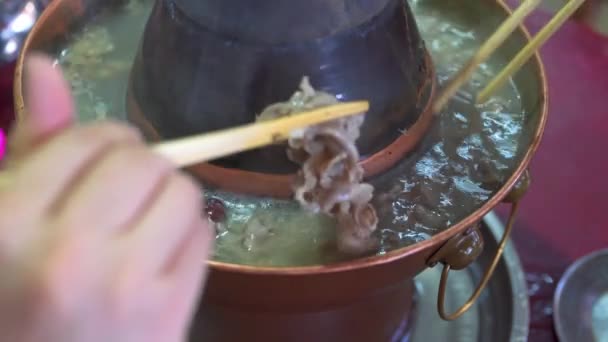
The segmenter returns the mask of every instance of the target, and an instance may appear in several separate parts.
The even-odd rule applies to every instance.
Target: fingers
[[[156,310],[160,315],[158,321],[162,326],[159,330],[165,333],[157,341],[186,341],[189,329],[196,312],[204,286],[207,274],[207,268],[206,261],[210,254],[211,237],[208,224],[200,222],[190,228],[191,234],[179,245],[162,275],[157,274],[154,284],[154,299],[158,301],[160,309]]]
[[[41,293],[55,296],[46,305],[58,305],[61,319],[73,314],[96,313],[99,323],[70,330],[70,334],[90,337],[99,332],[99,326],[110,328],[103,332],[111,335],[122,328],[133,336],[150,337],[147,331],[157,323],[172,327],[168,336],[179,336],[195,308],[205,274],[205,261],[208,256],[213,235],[202,215],[202,195],[198,186],[183,174],[174,171],[174,166],[145,147],[137,131],[126,126],[108,122],[81,127],[72,126],[73,107],[68,87],[58,71],[52,68],[48,59],[34,57],[27,61],[25,85],[28,115],[13,132],[11,158],[18,162],[10,164],[6,172],[10,179],[9,185],[3,186],[0,178],[0,206],[5,214],[0,216],[0,244],[3,237],[16,237],[12,255],[41,275],[41,281],[48,283]],[[81,291],[71,291],[66,280],[80,280]],[[39,279],[24,274],[19,280],[27,287]],[[173,313],[165,321],[163,316],[167,311]],[[113,299],[114,307],[107,305]]]
[[[86,170],[91,167],[95,160],[102,157],[114,144],[132,144],[140,142],[140,137],[134,129],[114,123],[106,122],[67,131],[40,148],[34,153],[27,157],[27,161],[18,165],[7,174],[11,180],[10,193],[3,193],[2,198],[6,198],[9,206],[13,208],[15,213],[26,213],[34,217],[42,217],[48,214],[53,208],[77,182]],[[108,182],[102,185],[107,187]]]
[[[188,332],[185,326],[189,324],[198,301],[206,273],[205,262],[209,255],[213,238],[208,222],[202,215],[202,195],[199,186],[184,175],[176,173],[172,175],[154,201],[148,208],[145,215],[126,236],[120,238],[122,267],[117,270],[117,283],[124,289],[137,289],[143,286],[152,287],[155,294],[153,301],[159,305],[156,311],[164,318],[158,323],[164,325],[160,330],[168,335],[159,337],[159,341],[171,341],[184,340],[180,335]]]
[[[10,153],[16,157],[23,155],[45,140],[72,124],[74,109],[69,86],[63,77],[59,68],[55,68],[49,58],[39,55],[33,55],[26,60],[24,72],[24,95],[26,102],[26,115],[13,132],[10,142]]]
[[[130,147],[120,146],[115,147],[96,163],[89,165],[90,170],[83,176],[83,180],[68,194],[58,210],[60,213],[57,222],[68,229],[85,229],[99,232],[110,236],[133,229],[129,227],[148,211],[149,206],[156,202],[156,198],[174,169],[169,161],[156,154],[150,152],[144,144]],[[173,203],[163,203],[164,205],[171,206],[171,212],[164,213],[173,219],[173,215],[184,211]],[[181,194],[173,194],[170,200],[179,201]],[[171,225],[169,224],[163,227],[170,230]],[[162,222],[167,224],[167,219]],[[151,210],[155,212],[154,206]],[[95,220],[90,219],[95,216]]]
[[[144,278],[159,274],[169,267],[173,260],[181,253],[180,249],[186,241],[199,234],[209,234],[202,226],[202,194],[200,188],[187,176],[180,174],[174,174],[168,181],[162,191],[151,205],[143,217],[136,225],[128,237],[130,246],[134,246],[131,252],[130,258],[132,263],[126,267],[130,268],[125,272],[134,276],[138,275]],[[201,267],[203,260],[198,260]]]
[[[207,276],[207,269],[206,260],[210,257],[212,238],[207,220],[193,229],[193,235],[182,244],[166,270],[165,274],[160,283],[162,296],[165,306],[162,311],[166,313],[165,317],[173,319],[164,319],[166,332],[175,332],[173,341],[186,341],[188,336],[178,336],[182,334],[187,334],[196,312]]]
[[[174,257],[165,269],[165,278],[168,283],[173,282],[169,286],[175,290],[181,285],[184,287],[178,291],[185,294],[196,295],[202,288],[202,282],[206,276],[207,270],[206,262],[210,256],[212,251],[213,237],[211,233],[211,227],[206,219],[195,226],[189,239],[186,239],[177,251]],[[196,305],[196,303],[191,304]]]

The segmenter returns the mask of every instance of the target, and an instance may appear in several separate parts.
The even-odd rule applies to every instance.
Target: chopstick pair
[[[522,23],[526,18],[530,14],[541,4],[541,0],[524,0],[516,10],[499,27],[484,43],[468,62],[451,80],[434,102],[433,110],[438,113],[467,81],[468,82],[476,68],[487,60]],[[569,0],[566,4],[510,62],[477,95],[476,103],[485,103],[489,97],[504,85],[537,51],[576,11],[586,0]]]
[[[569,0],[556,14],[530,41],[507,65],[499,74],[495,76],[477,96],[477,102],[482,103],[487,101],[489,97],[504,85],[512,75],[516,73],[559,28],[583,5],[586,0]]]

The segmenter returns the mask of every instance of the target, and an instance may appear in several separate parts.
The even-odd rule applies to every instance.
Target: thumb
[[[15,128],[9,141],[10,145],[9,154],[17,157],[22,156],[46,140],[72,124],[73,120],[74,107],[71,96],[70,89],[59,68],[55,67],[51,59],[41,55],[32,55],[26,59],[24,67],[24,89],[25,115]]]

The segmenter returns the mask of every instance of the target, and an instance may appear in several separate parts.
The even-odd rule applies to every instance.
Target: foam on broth
[[[376,189],[374,203],[380,217],[378,233],[382,242],[380,254],[427,239],[462,219],[479,207],[497,191],[521,159],[524,123],[526,118],[519,92],[513,82],[482,105],[472,105],[473,96],[497,71],[503,61],[498,58],[482,65],[469,83],[440,115],[419,149],[391,171],[371,181]],[[254,197],[209,190],[205,195],[223,200],[226,208],[226,220],[218,230],[214,259],[225,262],[269,266],[298,266],[330,263],[346,259],[335,248],[334,222],[331,218],[302,211],[295,202]],[[81,120],[89,121],[113,117],[124,120],[127,78],[147,17],[150,13],[152,1],[131,0],[120,10],[100,14],[71,38],[57,53],[57,61],[64,69],[74,91]],[[434,60],[440,82],[445,82],[474,53],[481,43],[476,31],[446,5],[439,11],[427,1],[409,0],[422,34]],[[244,244],[248,227],[253,221],[267,228],[264,236]]]

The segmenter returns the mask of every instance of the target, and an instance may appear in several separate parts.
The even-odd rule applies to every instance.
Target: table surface
[[[569,22],[541,49],[549,81],[550,114],[543,141],[531,165],[532,187],[524,199],[515,227],[514,241],[528,275],[532,320],[529,340],[536,342],[556,341],[551,317],[552,297],[556,283],[566,267],[576,259],[592,251],[608,247],[608,219],[606,194],[608,190],[608,68],[608,38],[597,34],[581,24]],[[12,120],[12,66],[6,66],[0,69],[0,127],[6,128]],[[532,33],[536,31],[550,18],[546,13],[538,12],[530,17],[527,24]],[[507,208],[501,208],[497,211],[504,217]]]

